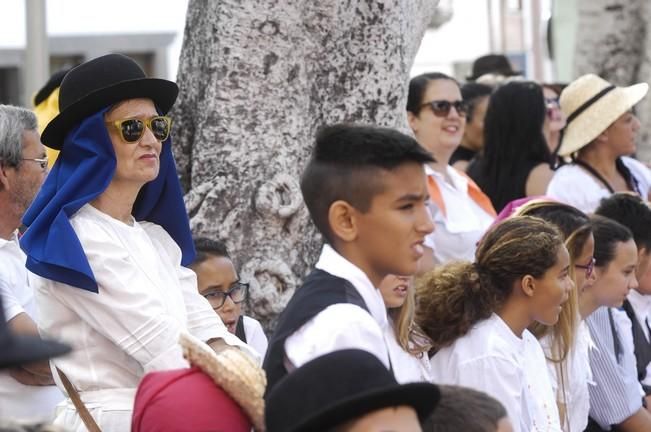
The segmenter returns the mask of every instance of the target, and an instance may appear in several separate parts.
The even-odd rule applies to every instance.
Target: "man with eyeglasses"
[[[38,335],[36,323],[36,307],[33,290],[29,284],[28,275],[25,266],[26,257],[18,243],[18,230],[23,215],[39,190],[47,173],[47,161],[45,150],[38,133],[36,116],[30,111],[19,107],[0,105],[0,294],[4,301],[4,316],[13,333],[27,335]],[[3,412],[19,418],[28,418],[40,421],[49,420],[53,413],[55,405],[63,399],[61,392],[53,384],[48,362],[13,368],[9,374],[0,374],[0,402]]]

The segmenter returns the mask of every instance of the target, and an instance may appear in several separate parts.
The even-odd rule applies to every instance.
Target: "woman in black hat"
[[[61,152],[40,193],[24,217],[24,224],[29,226],[21,244],[28,256],[27,268],[36,274],[36,298],[41,313],[39,325],[43,332],[69,342],[75,346],[74,355],[55,363],[70,398],[58,407],[56,423],[72,430],[92,430],[96,421],[105,432],[129,430],[134,394],[140,378],[147,372],[186,366],[177,342],[180,331],[186,330],[217,349],[225,349],[224,343],[247,349],[237,338],[230,334],[205,299],[197,293],[195,274],[183,266],[191,262],[195,253],[170,146],[171,120],[165,116],[176,99],[178,88],[173,82],[147,78],[136,62],[125,56],[113,54],[94,59],[71,70],[62,82],[60,92],[60,114],[51,121],[43,133],[42,142]]]

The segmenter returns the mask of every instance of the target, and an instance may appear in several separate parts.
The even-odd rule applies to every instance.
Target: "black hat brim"
[[[173,105],[178,94],[178,87],[174,82],[166,80],[153,78],[141,78],[119,82],[110,86],[102,88],[91,93],[71,104],[48,124],[40,137],[43,144],[53,149],[60,150],[67,133],[76,125],[84,119],[104,108],[125,100],[139,98],[147,98],[152,100],[162,115],[167,114]]]
[[[500,71],[486,72],[479,75],[475,75],[475,74],[467,76],[466,75],[466,80],[469,81],[474,81],[484,75],[490,74],[501,75],[505,77],[521,76],[522,74],[523,76],[522,71],[512,70],[504,70]]]
[[[21,365],[49,359],[63,355],[71,351],[70,346],[52,340],[42,339],[37,336],[19,335],[14,335],[9,336],[9,342],[8,346],[3,344],[3,350],[0,354],[0,369],[15,367]]]
[[[317,412],[292,428],[292,432],[304,432],[318,430],[328,430],[351,420],[380,409],[399,406],[410,406],[414,408],[421,422],[427,419],[434,410],[440,398],[440,392],[437,386],[427,383],[410,383],[377,389],[356,395],[350,398],[341,399]]]

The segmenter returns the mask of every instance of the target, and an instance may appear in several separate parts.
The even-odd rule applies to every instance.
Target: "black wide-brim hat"
[[[377,357],[365,351],[349,349],[333,352],[317,358],[291,372],[279,382],[267,395],[265,414],[268,432],[300,432],[327,431],[377,410],[400,406],[410,406],[416,411],[421,422],[426,420],[434,410],[440,398],[440,392],[436,385],[424,382],[420,383],[398,384],[393,375]]]
[[[465,78],[469,81],[473,81],[486,74],[490,73],[500,75],[507,77],[522,75],[522,71],[514,70],[509,60],[505,55],[499,54],[489,54],[480,57],[475,60],[472,66],[472,74]]]
[[[162,79],[148,78],[143,71],[133,59],[121,54],[108,54],[86,62],[74,68],[67,73],[60,86],[59,103],[59,114],[50,122],[42,133],[41,140],[47,147],[60,150],[67,134],[71,129],[87,117],[104,108],[125,100],[137,98],[147,98],[152,100],[161,114],[166,114],[174,104],[179,90],[177,85],[173,82]]]

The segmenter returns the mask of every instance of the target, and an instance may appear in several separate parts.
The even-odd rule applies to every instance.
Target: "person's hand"
[[[33,373],[21,367],[17,367],[9,369],[9,375],[16,380],[22,384],[30,386],[40,386],[55,385],[51,375],[44,375]]]

